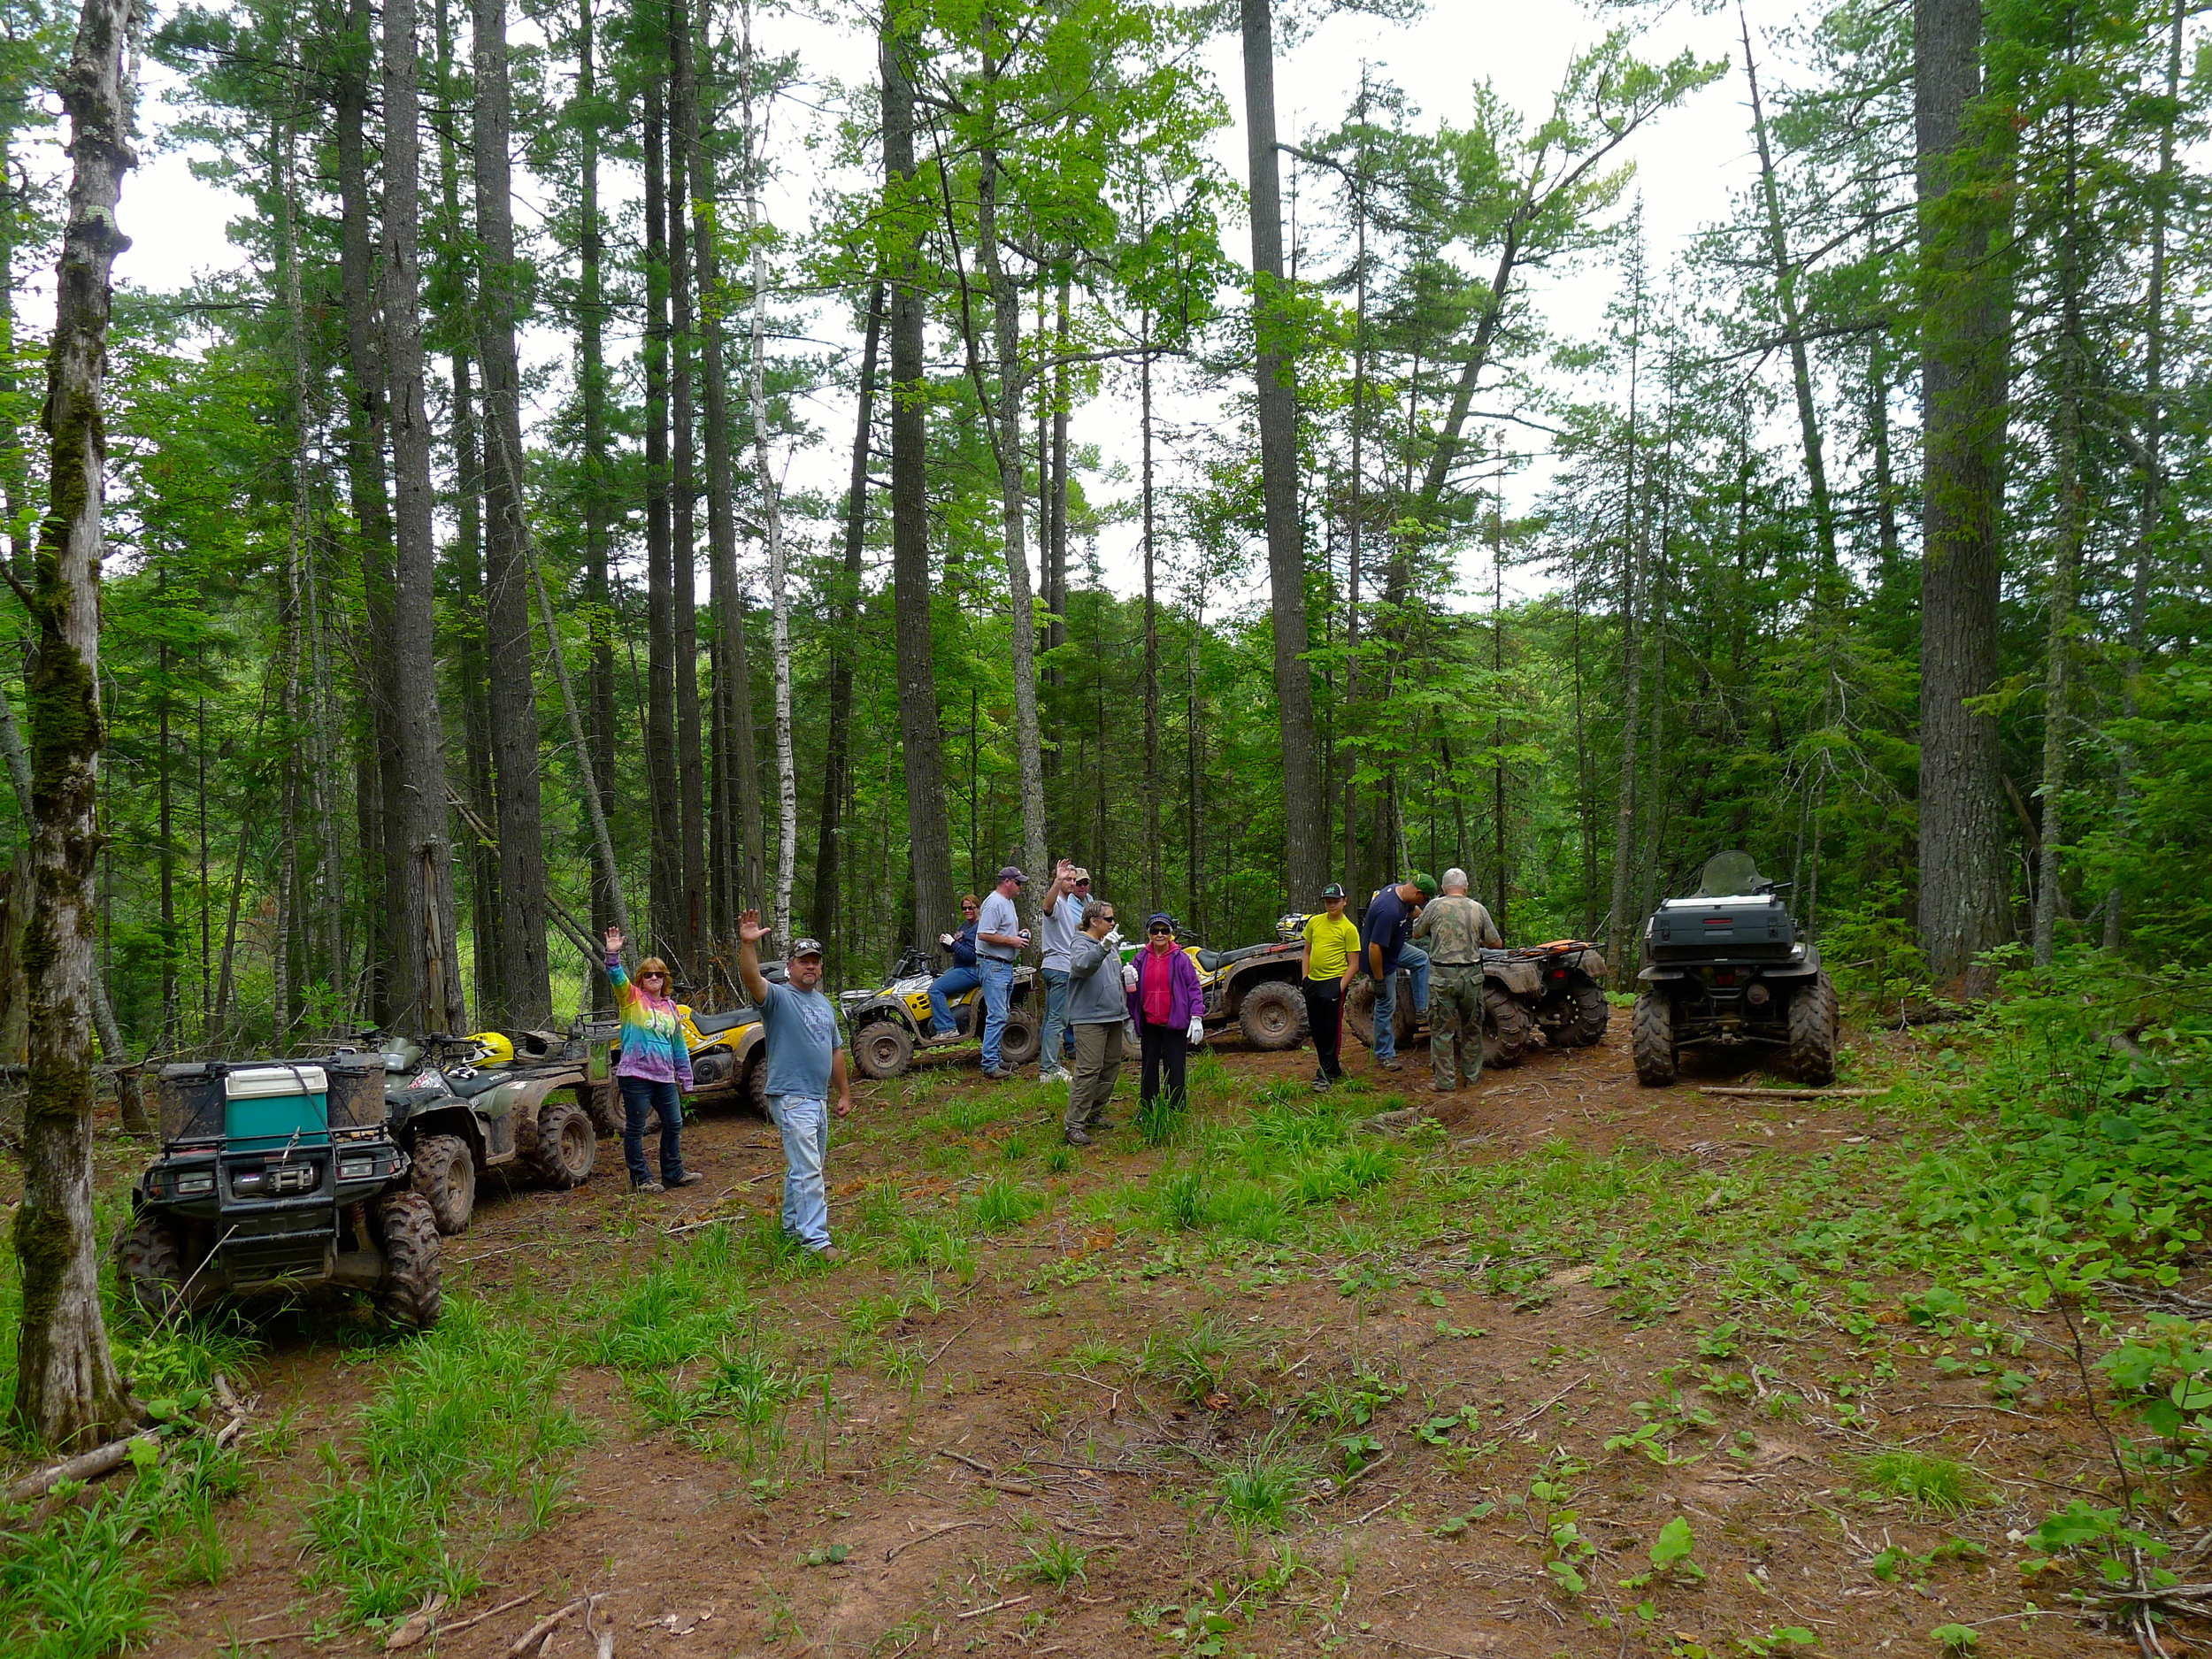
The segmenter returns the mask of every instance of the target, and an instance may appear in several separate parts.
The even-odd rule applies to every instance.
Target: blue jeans
[[[933,979],[927,990],[933,1018],[933,1034],[943,1036],[956,1034],[956,1025],[949,1003],[950,997],[969,990],[981,983],[981,977],[975,967],[956,965]]]
[[[1394,1057],[1394,1013],[1396,989],[1396,969],[1381,981],[1374,1006],[1375,1055],[1379,1061]],[[1409,944],[1401,949],[1396,968],[1409,972],[1413,1002],[1417,1018],[1426,1015],[1429,1000],[1430,956],[1420,948]]]
[[[783,1229],[810,1249],[819,1250],[830,1245],[825,1173],[830,1113],[826,1101],[792,1095],[770,1096],[767,1108],[781,1135],[787,1164],[781,1215]]]
[[[1041,1076],[1048,1077],[1063,1067],[1063,1041],[1064,1034],[1071,1051],[1072,1032],[1065,1018],[1070,993],[1070,971],[1043,967],[1039,972],[1045,987],[1045,1015],[1041,1047]]]
[[[647,1118],[657,1110],[660,1120],[659,1159],[662,1182],[666,1186],[680,1179],[684,1173],[680,1141],[682,1115],[680,1092],[675,1082],[619,1076],[618,1081],[626,1112],[622,1141],[626,1164],[633,1186],[641,1186],[650,1180],[642,1142]]]
[[[986,1072],[1001,1070],[1001,1041],[1010,1010],[1015,963],[986,957],[979,960],[986,1012],[982,1042],[981,1065]]]

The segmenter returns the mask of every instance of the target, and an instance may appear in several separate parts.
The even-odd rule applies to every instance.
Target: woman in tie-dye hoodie
[[[623,933],[611,926],[606,931],[604,966],[617,999],[621,1027],[621,1048],[614,1071],[625,1107],[624,1153],[634,1191],[655,1194],[695,1184],[705,1177],[684,1171],[680,1150],[681,1095],[694,1086],[689,1057],[666,964],[656,956],[643,960],[634,984],[620,962]],[[660,1180],[651,1179],[644,1155],[643,1134],[647,1118],[657,1110],[660,1120]]]

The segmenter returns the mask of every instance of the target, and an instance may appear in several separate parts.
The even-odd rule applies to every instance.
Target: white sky
[[[1574,4],[1493,4],[1433,0],[1425,18],[1408,27],[1340,14],[1278,59],[1278,128],[1293,143],[1334,126],[1356,93],[1362,71],[1400,86],[1426,120],[1467,119],[1471,86],[1486,78],[1524,111],[1540,112],[1571,53],[1601,36],[1608,21]],[[1690,46],[1702,58],[1727,59],[1731,72],[1630,141],[1655,269],[1663,271],[1690,234],[1724,214],[1731,193],[1745,188],[1753,165],[1733,12],[1671,8],[1641,41],[1640,55],[1659,59]],[[172,289],[198,274],[242,264],[225,231],[242,204],[191,176],[184,154],[153,154],[127,180],[119,218],[135,244],[119,259],[118,279],[145,289]],[[857,81],[872,72],[872,42],[865,37],[802,18],[764,12],[757,25],[767,50],[798,50],[803,78]],[[799,144],[807,112],[787,104],[776,115],[782,175],[769,211],[787,230],[804,226],[809,201],[825,180],[820,150]],[[1612,272],[1601,266],[1545,276],[1540,300],[1554,332],[1573,337],[1596,333],[1615,284]],[[827,401],[809,410],[826,442],[793,460],[790,480],[840,489],[849,462],[849,412]],[[1072,442],[1096,444],[1134,479],[1137,435],[1133,408],[1111,393],[1073,416]],[[1240,181],[1246,165],[1240,54],[1232,36],[1215,40],[1204,57],[1238,122],[1217,135],[1218,159]],[[1099,549],[1110,584],[1124,593],[1134,588],[1135,529],[1123,525],[1103,534]],[[1755,0],[1750,9],[1755,33],[1788,23],[1799,11],[1794,0]],[[1509,505],[1525,507],[1542,485],[1541,461],[1508,486]],[[566,342],[549,331],[526,341],[526,354],[540,362],[562,360]],[[1186,398],[1162,410],[1169,420],[1203,419],[1207,407]],[[1224,227],[1232,256],[1249,257],[1248,228],[1240,222]],[[150,66],[144,115],[154,122],[164,116]],[[1210,609],[1239,599],[1227,594],[1211,596]],[[839,326],[825,317],[815,334]]]

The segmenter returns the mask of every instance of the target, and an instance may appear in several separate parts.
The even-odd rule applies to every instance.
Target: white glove
[[[1187,1034],[1188,1043],[1194,1047],[1202,1044],[1204,1041],[1204,1031],[1202,1018],[1194,1015],[1189,1024]]]
[[[1133,963],[1123,963],[1121,970],[1122,984],[1125,994],[1136,991],[1138,977],[1136,967]]]
[[[1124,937],[1117,925],[1101,941],[1110,947],[1118,949],[1124,941]]]

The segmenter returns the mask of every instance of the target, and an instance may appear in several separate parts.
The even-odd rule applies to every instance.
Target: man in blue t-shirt
[[[1014,1070],[1002,1064],[1002,1038],[1010,1013],[1017,957],[1029,944],[1029,933],[1021,927],[1016,901],[1027,879],[1019,867],[1010,865],[1001,868],[993,892],[984,897],[979,918],[977,949],[986,1008],[983,1029],[981,1061],[984,1077],[998,1082],[1013,1078]]]
[[[1416,1019],[1425,1017],[1428,1002],[1429,954],[1408,940],[1416,913],[1438,890],[1432,877],[1417,872],[1405,881],[1380,891],[1370,903],[1362,921],[1363,960],[1379,987],[1373,1009],[1374,1028],[1373,1049],[1379,1067],[1389,1071],[1402,1069],[1395,1053],[1394,1015],[1397,971],[1402,967],[1409,972]]]
[[[828,1140],[829,1092],[834,1086],[836,1116],[848,1117],[852,1109],[843,1045],[833,1007],[821,989],[824,947],[804,936],[793,941],[787,957],[787,985],[771,984],[761,972],[756,947],[767,932],[755,910],[740,917],[740,975],[747,995],[761,1010],[765,1046],[765,1093],[770,1116],[780,1131],[787,1164],[782,1212],[784,1229],[822,1261],[834,1263],[840,1255],[830,1240],[825,1171]]]

